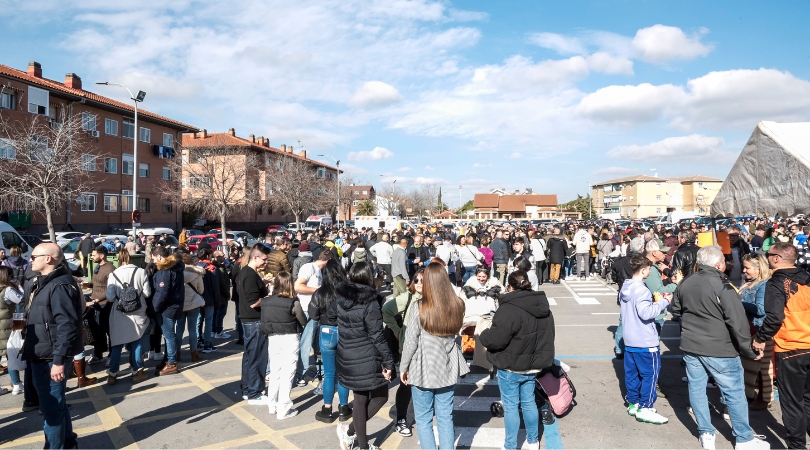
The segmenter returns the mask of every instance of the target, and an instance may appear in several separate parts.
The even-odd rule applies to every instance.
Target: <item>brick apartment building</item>
[[[259,195],[264,204],[243,212],[235,213],[225,219],[229,229],[257,232],[263,231],[271,224],[286,224],[294,220],[294,216],[269,205],[267,201],[272,193],[267,189],[268,183],[265,177],[266,171],[275,169],[278,158],[297,158],[311,163],[315,170],[315,178],[329,180],[336,183],[337,169],[333,167],[307,157],[307,151],[302,149],[295,154],[293,146],[283,144],[278,148],[270,146],[269,139],[251,134],[247,139],[237,136],[234,128],[230,128],[226,133],[208,133],[206,129],[199,132],[190,133],[182,135],[182,144],[183,148],[213,146],[219,146],[234,147],[249,152],[253,152],[257,155],[260,162],[256,170],[249,170],[247,176],[249,182],[259,186]],[[245,163],[245,157],[235,156],[229,158],[229,163],[234,164]],[[329,210],[311,210],[309,214],[323,214],[332,212],[333,208]],[[218,217],[200,217],[212,221],[218,221]],[[188,187],[190,180],[183,180]],[[306,213],[302,220],[307,218]]]
[[[370,185],[349,185],[341,187],[341,213],[340,220],[353,220],[357,214],[357,209],[360,204],[367,200],[376,201],[376,191],[374,187]]]
[[[26,72],[0,64],[0,114],[6,120],[24,122],[30,120],[39,120],[56,128],[69,117],[81,117],[90,144],[79,150],[94,187],[80,198],[58,206],[54,221],[57,231],[68,229],[98,233],[115,233],[131,226],[131,213],[136,203],[132,198],[133,173],[138,172],[138,192],[137,207],[141,212],[141,227],[165,226],[179,231],[182,214],[180,206],[163,200],[157,185],[172,177],[165,160],[173,156],[175,144],[185,132],[197,132],[196,127],[138,108],[138,130],[134,129],[134,109],[132,104],[125,104],[83,89],[81,77],[69,72],[63,82],[44,78],[41,64],[30,61]],[[34,211],[28,232],[39,234],[47,232],[44,215]],[[133,165],[133,139],[138,136],[138,168]],[[0,157],[12,157],[10,153],[0,147]]]

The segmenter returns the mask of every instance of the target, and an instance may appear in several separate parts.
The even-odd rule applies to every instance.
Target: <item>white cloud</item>
[[[427,170],[431,171],[435,170],[435,167],[428,165],[426,167],[425,165],[425,170]]]
[[[410,170],[411,170],[411,168],[406,166],[407,167],[402,167],[397,169],[398,172],[406,172]]]
[[[626,167],[620,167],[613,166],[609,167],[606,167],[598,169],[592,172],[592,174],[597,175],[627,175],[638,172],[637,170],[632,168]]]
[[[608,157],[616,159],[624,159],[655,162],[667,161],[672,163],[685,162],[691,163],[702,162],[732,163],[735,158],[735,154],[723,150],[725,143],[723,138],[713,137],[697,134],[686,136],[672,137],[644,145],[631,145],[617,146],[606,153]]]
[[[493,144],[487,143],[486,141],[480,140],[474,145],[470,147],[467,148],[471,151],[479,152],[491,150],[497,148],[497,146]]]
[[[512,152],[509,157],[512,159],[518,159],[522,157],[522,154],[519,152]]]
[[[706,55],[713,50],[713,46],[701,43],[699,34],[687,36],[680,28],[658,24],[653,26],[638,30],[632,41],[633,48],[637,51],[639,58],[652,63],[658,64],[680,59],[687,60]],[[709,30],[701,28],[701,34],[705,34]]]
[[[490,167],[493,165],[491,164],[486,164],[478,163],[474,163],[473,166],[475,168],[479,168]]]
[[[528,41],[541,47],[549,49],[563,55],[583,55],[588,52],[579,38],[569,36],[565,36],[557,33],[542,32],[540,33],[534,33],[529,36]]]
[[[390,85],[380,81],[369,81],[356,91],[353,97],[349,100],[348,104],[353,107],[362,108],[374,108],[388,106],[400,102],[402,97],[397,89]]]
[[[434,74],[440,76],[453,74],[458,72],[459,70],[458,66],[456,61],[445,61],[440,68],[435,71],[434,70]]]
[[[738,70],[712,72],[687,82],[686,86],[641,84],[634,86],[609,86],[598,90],[582,99],[576,110],[580,114],[604,122],[627,126],[633,126],[668,118],[672,127],[688,130],[707,126],[718,129],[733,128],[753,128],[760,120],[789,121],[802,121],[810,119],[810,82],[794,77],[791,73],[770,69]]]
[[[348,159],[354,161],[376,161],[393,157],[394,153],[387,149],[382,147],[376,147],[370,151],[350,152],[348,155]]]
[[[606,52],[598,52],[591,55],[586,58],[589,68],[594,71],[609,74],[620,74],[631,75],[634,73],[633,68],[633,62],[627,58],[612,55]]]
[[[370,172],[366,169],[349,163],[341,163],[340,169],[346,173],[355,174],[366,174]]]

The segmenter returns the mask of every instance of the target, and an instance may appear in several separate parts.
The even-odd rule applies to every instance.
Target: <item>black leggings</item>
[[[388,386],[384,385],[370,391],[353,391],[354,395],[354,405],[352,414],[353,420],[349,427],[348,433],[350,436],[355,435],[360,449],[368,449],[369,447],[366,431],[366,422],[371,418],[384,406],[388,399]]]
[[[161,327],[156,324],[155,325],[150,335],[150,346],[149,351],[153,351],[157,353],[161,353],[161,345],[162,331]]]
[[[395,395],[395,402],[397,414],[397,423],[401,420],[407,420],[407,414],[410,403],[412,399],[411,388],[409,385],[405,385],[400,382],[400,383]]]

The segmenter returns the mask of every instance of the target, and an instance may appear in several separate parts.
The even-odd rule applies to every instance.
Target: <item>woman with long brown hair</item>
[[[458,377],[470,372],[455,339],[463,323],[465,307],[449,280],[442,264],[433,262],[425,268],[424,276],[423,295],[410,315],[400,366],[402,384],[411,385],[417,431],[422,449],[436,449],[433,425],[434,410],[436,415],[440,449],[452,449],[454,444],[453,406],[454,390]]]

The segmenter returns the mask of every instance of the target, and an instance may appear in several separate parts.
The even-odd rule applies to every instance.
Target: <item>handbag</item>
[[[536,393],[541,397],[546,399],[555,416],[560,417],[568,413],[576,404],[576,391],[573,384],[565,371],[561,366],[553,365],[551,367],[540,372],[535,379],[536,383]]]

